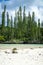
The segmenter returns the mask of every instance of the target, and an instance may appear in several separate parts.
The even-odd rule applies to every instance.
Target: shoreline
[[[11,48],[23,49],[34,48],[43,48],[43,44],[0,44],[0,49],[13,49]]]
[[[35,41],[37,42],[32,41],[28,42],[30,41],[22,41],[16,42],[10,41],[6,41],[4,42],[0,42],[0,44],[43,44],[43,42],[39,42]]]

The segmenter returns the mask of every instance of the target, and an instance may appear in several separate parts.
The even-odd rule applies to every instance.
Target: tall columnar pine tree
[[[32,40],[35,41],[35,13],[33,11],[32,16]]]
[[[43,41],[43,21],[42,21],[40,29],[41,33],[41,41]]]
[[[13,20],[11,15],[11,38],[12,40],[14,36],[13,25]]]
[[[17,12],[15,11],[14,23],[14,38],[15,38],[19,37],[16,35],[18,35],[17,30]]]
[[[3,32],[5,25],[5,18],[4,20],[5,16],[4,18],[4,12],[2,12],[2,32]]]
[[[9,15],[7,11],[7,28],[9,28]]]
[[[27,29],[26,20],[26,15],[25,11],[25,7],[24,5],[23,16],[23,35],[25,38],[26,34],[26,27]]]
[[[17,35],[18,33],[17,37],[19,38],[19,34],[20,30],[19,27],[20,29],[20,18],[19,9],[17,13],[18,18],[17,25]]]
[[[17,20],[16,15],[17,15],[15,11],[14,23],[14,27],[16,30],[17,24]]]
[[[40,19],[38,19],[38,39],[40,42],[40,34],[41,36],[40,31]]]
[[[37,32],[38,32],[37,26],[37,22],[35,20],[34,27],[35,38],[36,42],[38,38]]]
[[[25,21],[26,17],[25,11],[25,7],[24,5],[23,16],[23,22],[25,25],[26,21],[26,19]]]
[[[27,35],[28,39],[31,39],[31,15],[29,11],[28,17],[27,28]]]
[[[18,38],[21,38],[22,36],[22,9],[20,5],[18,13],[18,24],[17,22],[18,30]]]
[[[19,26],[20,30],[22,27],[22,9],[20,5],[19,10],[19,14],[18,12],[19,16],[19,24],[20,28]]]
[[[6,8],[6,4],[4,7],[4,11],[2,13],[2,35],[4,33],[5,25],[5,16]]]
[[[8,11],[7,13],[7,38],[9,41],[10,37],[10,21]]]

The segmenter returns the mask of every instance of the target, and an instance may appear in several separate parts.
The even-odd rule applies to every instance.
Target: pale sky
[[[20,5],[21,7],[22,5],[22,10],[25,4],[26,8],[26,15],[28,15],[29,10],[32,15],[33,10],[35,13],[35,20],[37,21],[39,17],[42,22],[43,20],[43,0],[0,0],[0,21],[1,23],[1,18],[2,16],[1,15],[3,10],[3,6],[6,5],[7,6],[7,10],[5,11],[8,11],[10,16],[12,16],[14,19],[15,13],[15,11],[17,11]]]

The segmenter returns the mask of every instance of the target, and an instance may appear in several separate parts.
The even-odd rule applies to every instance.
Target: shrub
[[[0,36],[0,41],[5,41],[4,36]]]

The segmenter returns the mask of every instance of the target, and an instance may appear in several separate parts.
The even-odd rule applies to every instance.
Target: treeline
[[[24,41],[36,41],[34,42],[40,41],[38,42],[43,41],[43,21],[40,25],[40,19],[38,19],[38,25],[37,22],[35,20],[35,13],[33,11],[31,16],[30,12],[28,12],[28,16],[26,16],[26,10],[25,5],[22,13],[22,7],[20,6],[18,11],[16,12],[15,10],[15,14],[14,21],[13,20],[12,15],[10,20],[9,15],[8,11],[7,13],[7,26],[5,25],[6,21],[5,20],[6,16],[5,18],[6,8],[6,4],[4,7],[4,11],[2,13],[2,24],[0,24],[0,41],[5,41],[3,40],[7,41],[6,40],[10,41],[8,40],[18,39]]]

